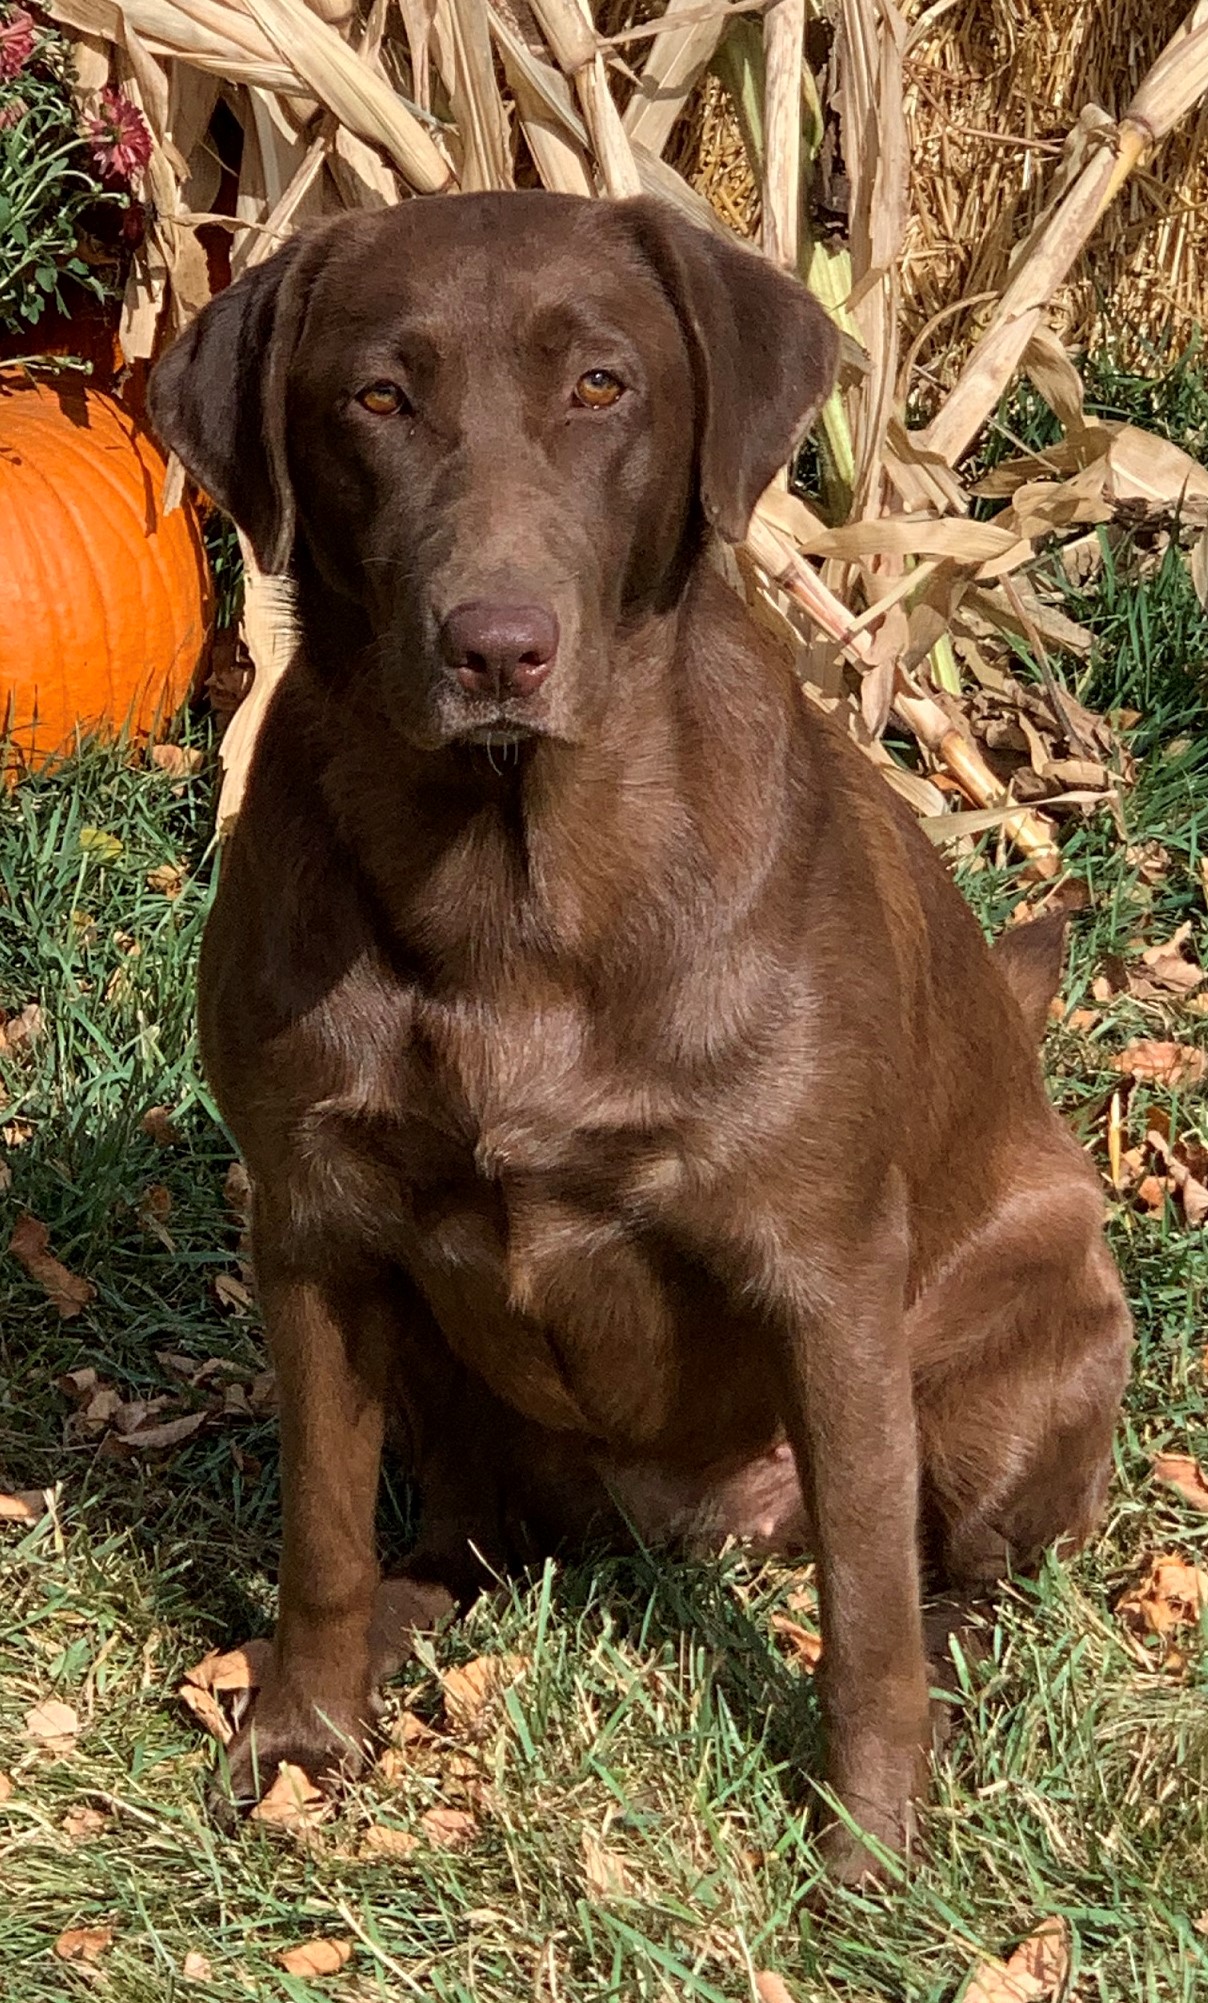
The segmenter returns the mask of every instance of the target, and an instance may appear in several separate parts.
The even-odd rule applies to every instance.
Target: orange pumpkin
[[[79,734],[128,730],[136,739],[167,720],[190,690],[202,658],[209,630],[211,587],[198,518],[188,501],[169,514],[162,511],[165,459],[155,443],[116,399],[67,380],[36,381],[14,374],[0,377],[0,748],[7,724],[9,765],[31,766],[71,749]]]

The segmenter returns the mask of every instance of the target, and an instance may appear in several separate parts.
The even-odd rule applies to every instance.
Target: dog
[[[364,1756],[393,1623],[421,1626],[507,1568],[598,1538],[707,1544],[731,1536],[817,1558],[828,1784],[845,1812],[822,1834],[834,1874],[856,1880],[908,1846],[925,1767],[929,1694],[920,1615],[924,1585],[971,1591],[1089,1532],[1102,1505],[1132,1336],[1093,1169],[1044,1096],[1036,1047],[1060,976],[1061,924],[1018,926],[992,952],[934,850],[861,753],[814,708],[709,559],[711,537],[736,542],[833,382],[837,340],[824,312],[797,281],[655,200],[593,201],[530,192],[417,199],[300,234],[210,303],[154,370],[149,409],[162,440],[248,537],[262,570],[292,576],[301,641],[266,716],[201,954],[200,1017],[204,1066],[252,1177],[254,1266],[280,1395],[283,1507],[279,1619],[267,1678],[229,1753],[233,1788],[246,1797],[286,1758],[318,1776]],[[389,1415],[398,1414],[423,1516],[405,1576],[379,1588],[373,1512]]]

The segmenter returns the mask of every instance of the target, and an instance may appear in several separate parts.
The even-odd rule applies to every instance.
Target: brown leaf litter
[[[1006,1962],[987,1959],[977,1963],[961,2003],[1048,2003],[1062,1994],[1069,1974],[1069,1936],[1067,1923],[1058,1916],[1045,1921],[1014,1951]]]
[[[42,1490],[24,1490],[9,1494],[0,1492],[0,1523],[5,1521],[26,1524],[37,1521],[46,1513],[48,1506],[46,1492]]]
[[[23,1212],[18,1216],[9,1241],[9,1252],[25,1269],[31,1279],[42,1288],[62,1319],[73,1318],[94,1299],[96,1290],[88,1280],[74,1274],[50,1253],[50,1229],[30,1214]]]
[[[54,1755],[62,1755],[74,1750],[80,1727],[78,1714],[73,1706],[55,1698],[46,1698],[26,1713],[24,1721],[24,1734],[43,1750]]]
[[[181,1136],[169,1109],[161,1104],[149,1107],[140,1120],[140,1129],[150,1137],[157,1147],[168,1148],[179,1144]]]
[[[264,1639],[247,1642],[241,1647],[227,1651],[213,1651],[185,1672],[176,1694],[202,1726],[223,1745],[229,1744],[236,1728],[235,1720],[218,1700],[223,1695],[237,1700],[259,1689],[272,1646]]]
[[[302,1768],[287,1762],[281,1762],[271,1786],[251,1812],[250,1820],[292,1835],[301,1835],[314,1830],[333,1813],[333,1801],[309,1777]]]
[[[97,1927],[79,1927],[67,1929],[58,1936],[53,1945],[53,1952],[58,1959],[65,1961],[79,1961],[95,1964],[112,1944],[115,1930],[112,1923]]]
[[[1208,1481],[1194,1456],[1160,1451],[1152,1457],[1152,1473],[1157,1482],[1174,1490],[1195,1509],[1208,1514]]]
[[[273,1958],[286,1973],[305,1979],[316,1979],[339,1973],[353,1957],[354,1947],[348,1940],[318,1937],[286,1950],[279,1951]]]
[[[822,1655],[823,1647],[821,1635],[782,1613],[772,1613],[770,1624],[775,1635],[787,1654],[807,1674],[813,1674]]]
[[[1130,1043],[1111,1059],[1112,1068],[1122,1072],[1139,1082],[1152,1083],[1173,1091],[1201,1082],[1208,1071],[1208,1053],[1198,1047],[1179,1042],[1141,1039]]]
[[[474,1735],[489,1725],[495,1708],[502,1699],[505,1690],[517,1681],[532,1665],[529,1657],[518,1655],[491,1656],[487,1655],[448,1669],[441,1673],[441,1686],[447,1721],[451,1731]]]
[[[1115,1612],[1130,1639],[1133,1656],[1145,1669],[1161,1668],[1166,1674],[1177,1675],[1187,1666],[1175,1639],[1182,1630],[1197,1626],[1208,1601],[1208,1572],[1172,1553],[1155,1555],[1143,1576],[1117,1600]],[[1145,1644],[1152,1637],[1161,1645],[1156,1656]]]

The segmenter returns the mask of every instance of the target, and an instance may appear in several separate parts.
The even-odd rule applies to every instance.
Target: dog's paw
[[[369,1693],[359,1702],[331,1701],[292,1689],[285,1681],[271,1681],[262,1687],[226,1752],[225,1770],[211,1791],[211,1809],[222,1826],[229,1827],[254,1806],[271,1787],[283,1762],[299,1768],[315,1783],[327,1789],[357,1777],[371,1757],[380,1705]]]

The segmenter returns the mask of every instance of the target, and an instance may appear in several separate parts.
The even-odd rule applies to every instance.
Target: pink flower
[[[8,80],[18,75],[28,62],[34,50],[37,32],[35,23],[30,14],[20,7],[13,7],[0,25],[0,80]]]
[[[105,87],[100,94],[101,113],[87,122],[87,137],[94,162],[103,176],[128,183],[145,168],[151,156],[152,144],[149,128],[137,107],[113,87]]]
[[[26,114],[28,106],[22,98],[14,98],[5,105],[0,106],[0,130],[10,129],[16,126]]]

